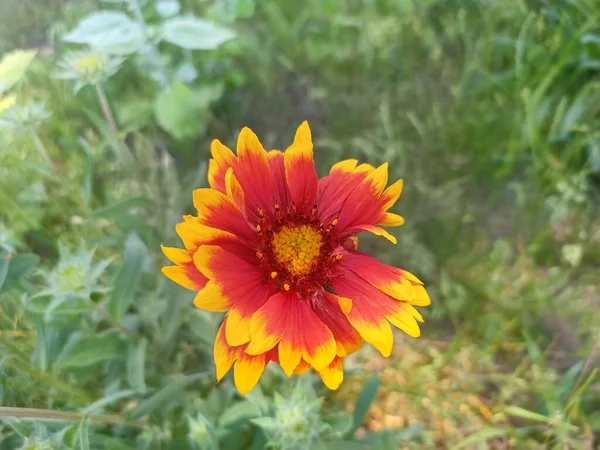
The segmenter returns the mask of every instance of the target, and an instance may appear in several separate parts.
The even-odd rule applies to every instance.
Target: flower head
[[[357,233],[370,232],[396,243],[396,239],[380,226],[402,226],[404,218],[388,211],[399,198],[402,188],[402,179],[386,187],[388,179],[387,163],[377,168],[348,159],[334,165],[329,174],[319,180],[315,169],[311,133],[305,121],[297,130],[293,143],[285,152],[265,150],[255,134],[248,128],[242,129],[237,144],[237,156],[217,139],[212,143],[208,177],[210,188],[198,189],[192,193],[197,216],[185,216],[176,228],[185,249],[163,247],[164,254],[176,265],[163,268],[163,273],[178,284],[198,292],[193,303],[201,309],[228,313],[215,338],[214,357],[219,381],[234,365],[234,380],[239,392],[247,393],[255,386],[268,362],[277,361],[288,376],[314,368],[328,388],[336,389],[343,380],[342,359],[361,347],[363,340],[373,345],[386,357],[390,355],[393,343],[392,324],[415,338],[420,334],[418,323],[423,318],[413,306],[428,306],[430,300],[420,280],[408,272],[382,263],[357,249]]]
[[[113,75],[119,70],[124,59],[120,57],[112,56],[91,49],[80,51],[81,50],[67,52],[58,64],[58,70],[52,74],[55,78],[75,81],[74,91],[76,92],[86,85],[96,85],[101,83]]]

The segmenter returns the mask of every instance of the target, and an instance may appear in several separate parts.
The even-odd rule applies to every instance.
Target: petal
[[[245,194],[246,207],[246,211],[249,217],[253,220],[258,220],[257,210],[261,209],[271,211],[273,207],[271,172],[267,153],[260,142],[258,138],[249,128],[245,127],[240,133],[237,144],[237,152],[239,164],[235,167],[235,174]]]
[[[359,225],[349,228],[347,228],[343,231],[346,233],[369,232],[377,236],[381,236],[385,238],[393,244],[397,244],[397,239],[392,235],[384,229],[377,226],[371,225]]]
[[[420,329],[417,322],[415,317],[408,311],[403,308],[399,310],[387,315],[386,318],[394,325],[403,331],[407,334],[412,337],[420,337]]]
[[[337,390],[343,381],[344,376],[343,369],[343,361],[341,357],[336,357],[328,366],[321,370],[317,372],[321,378],[326,387],[332,390]]]
[[[429,296],[424,287],[420,285],[414,285],[415,299],[412,303],[413,305],[418,306],[427,306],[431,304],[431,301]]]
[[[193,253],[197,250],[200,245],[219,241],[224,238],[232,238],[234,235],[226,231],[204,225],[200,223],[199,219],[195,217],[191,217],[176,225],[176,231],[183,243],[186,249]]]
[[[216,368],[216,375],[217,381],[221,380],[231,368],[233,364],[239,356],[239,349],[235,349],[226,342],[225,335],[225,331],[227,319],[226,317],[219,329],[215,338],[213,354]]]
[[[360,334],[363,339],[378,349],[385,358],[391,354],[393,343],[393,333],[386,317],[399,309],[398,302],[375,288],[354,274],[344,277],[336,278],[332,283],[335,290],[339,295],[352,299],[352,308],[346,315],[350,323]]]
[[[237,346],[245,344],[250,341],[250,327],[251,315],[242,315],[238,309],[232,308],[228,314],[228,320],[226,330],[226,334],[227,342],[231,345]]]
[[[313,148],[311,137],[310,129],[307,122],[303,122],[298,129],[293,144],[285,151],[284,158],[285,172],[288,185],[292,200],[295,204],[297,209],[302,212],[307,213],[311,211],[315,202],[318,185],[318,179],[314,163]]]
[[[281,151],[273,150],[269,152],[269,163],[271,172],[273,187],[273,194],[274,202],[278,204],[283,211],[287,211],[291,204],[291,197],[286,179],[285,170],[284,155]]]
[[[233,202],[237,206],[240,211],[245,211],[245,196],[240,184],[233,172],[233,168],[229,168],[226,173],[225,178],[225,182],[226,194]]]
[[[168,247],[161,245],[161,249],[167,258],[172,262],[179,265],[181,264],[188,263],[192,261],[192,255],[189,251],[182,249],[178,248]]]
[[[254,356],[241,352],[239,358],[235,363],[234,370],[234,383],[241,394],[246,394],[253,390],[260,379],[268,362],[265,354]]]
[[[160,270],[165,276],[174,282],[187,289],[195,291],[198,291],[204,288],[207,282],[207,278],[200,273],[192,263],[188,263],[178,266],[170,266],[164,267]]]
[[[403,185],[403,181],[404,180],[400,179],[388,187],[383,193],[382,197],[384,201],[383,206],[383,210],[386,211],[396,203],[400,196],[402,191]]]
[[[394,242],[395,238],[375,225],[398,226],[402,224],[404,219],[393,213],[386,214],[387,209],[397,201],[402,188],[402,180],[397,182],[385,189],[388,179],[388,167],[387,162],[376,168],[368,164],[356,165],[356,160],[349,160],[335,165],[328,176],[319,181],[318,206],[319,217],[324,224],[331,224],[336,218],[335,233],[342,238],[360,231],[370,231],[385,237]]]
[[[333,166],[329,175],[319,180],[318,193],[318,212],[322,223],[327,224],[331,223],[334,219],[339,218],[340,213],[348,197],[362,182],[367,176],[366,172],[355,169],[357,160],[347,160]]]
[[[245,219],[242,213],[232,200],[225,194],[213,189],[207,188],[200,188],[193,191],[193,199],[194,205],[198,212],[198,220],[204,225],[231,233],[248,241],[253,241],[256,236],[256,232],[251,227]]]
[[[330,174],[337,171],[352,173],[356,167],[358,163],[358,160],[354,159],[347,159],[349,160],[344,160],[337,163],[333,165],[330,171]]]
[[[294,371],[294,374],[299,375],[305,373],[309,370],[311,369],[311,365],[306,362],[307,361],[301,360],[299,364]]]
[[[236,164],[236,157],[232,151],[218,140],[213,140],[211,144],[211,152],[212,158],[209,162],[208,179],[210,187],[219,191],[225,194],[225,175],[228,169]]]
[[[331,331],[336,342],[336,352],[337,356],[345,357],[357,351],[362,345],[362,339],[360,335],[352,326],[340,306],[339,300],[351,302],[349,299],[343,299],[331,294],[324,292],[322,297],[317,297],[315,301],[315,312],[319,318]],[[350,307],[345,308],[349,312]]]
[[[314,312],[307,300],[300,297],[296,292],[279,292],[271,297],[252,317],[250,333],[252,338],[246,352],[250,354],[263,353],[279,343],[279,350],[278,355],[280,364],[288,376],[292,374],[302,359],[317,369],[325,367],[334,359],[336,351],[336,344],[333,334]]]
[[[380,221],[378,225],[394,227],[402,226],[405,222],[405,220],[402,216],[392,213],[385,213],[382,220]]]
[[[209,284],[217,286],[218,292],[225,300],[230,311],[226,333],[227,340],[230,345],[241,345],[250,341],[250,321],[252,316],[267,300],[272,293],[271,287],[266,278],[266,274],[256,264],[260,261],[254,255],[253,260],[249,260],[247,255],[234,253],[220,246],[202,245],[194,256],[194,262],[201,272],[211,280]]]
[[[430,300],[419,279],[408,272],[385,264],[366,254],[358,251],[350,251],[344,253],[339,265],[340,267],[351,271],[370,283],[373,286],[390,296],[398,300],[404,301],[417,306],[426,306]]]
[[[228,298],[224,296],[220,286],[213,281],[209,281],[204,288],[200,290],[194,299],[194,304],[197,308],[214,312],[225,312],[231,307],[231,303]]]

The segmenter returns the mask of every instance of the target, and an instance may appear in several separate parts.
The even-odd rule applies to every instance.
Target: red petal
[[[246,252],[241,248],[203,245],[194,255],[194,261],[197,268],[217,286],[221,296],[228,300],[230,310],[229,325],[226,329],[227,340],[232,345],[240,345],[246,343],[250,340],[250,320],[252,316],[267,300],[272,293],[270,285],[267,281],[265,273],[257,266],[258,258]]]
[[[284,158],[285,172],[288,185],[292,200],[299,212],[309,213],[312,209],[314,205],[318,186],[318,179],[314,163],[313,150],[310,129],[305,121],[298,129],[293,144],[285,151]]]
[[[327,366],[335,358],[336,346],[334,336],[327,326],[317,316],[306,299],[301,298],[297,293],[289,292],[280,292],[270,297],[263,307],[253,315],[251,325],[251,340],[246,352],[252,354],[261,354],[279,344],[279,361],[284,371],[290,376],[303,359],[318,370]]]

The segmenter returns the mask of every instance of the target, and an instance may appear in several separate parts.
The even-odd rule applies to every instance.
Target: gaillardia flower
[[[380,226],[402,226],[404,218],[388,211],[401,195],[402,179],[386,187],[388,179],[387,164],[376,167],[349,159],[335,164],[327,176],[318,179],[313,158],[313,146],[309,126],[305,121],[297,130],[293,143],[285,152],[265,150],[256,135],[248,128],[242,129],[237,142],[237,155],[217,140],[212,142],[208,176],[210,187],[194,190],[193,200],[197,216],[184,216],[176,229],[186,249],[163,247],[164,254],[176,265],[162,268],[165,275],[182,286],[198,292],[193,303],[199,308],[227,314],[215,338],[214,351],[216,374],[219,381],[234,365],[234,380],[239,392],[246,393],[253,389],[269,361],[278,362],[288,376],[314,368],[329,389],[336,389],[343,380],[342,359],[361,347],[363,340],[373,345],[386,357],[390,355],[393,343],[392,324],[412,336],[419,337],[422,317],[413,306],[428,306],[430,301],[421,281],[409,272],[389,266],[357,250],[357,233],[370,232],[396,243],[396,239]]]

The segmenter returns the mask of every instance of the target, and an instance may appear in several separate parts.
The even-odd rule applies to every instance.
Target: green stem
[[[95,85],[97,95],[103,114],[108,125],[116,139],[120,142],[119,131],[116,121],[109,102],[104,90],[100,84]],[[132,155],[130,150],[124,142],[121,141],[120,146],[123,159],[128,160],[132,160]]]
[[[31,133],[35,147],[44,160],[50,167],[54,168],[54,164],[47,151],[46,148],[38,134],[35,128],[31,127]]]
[[[31,408],[7,407],[0,407],[0,417],[13,417],[35,419],[44,419],[66,421],[79,421],[86,417],[88,417],[90,421],[99,423],[122,424],[129,423],[125,417],[117,415],[93,415],[87,416],[83,414],[75,412],[70,412]]]

